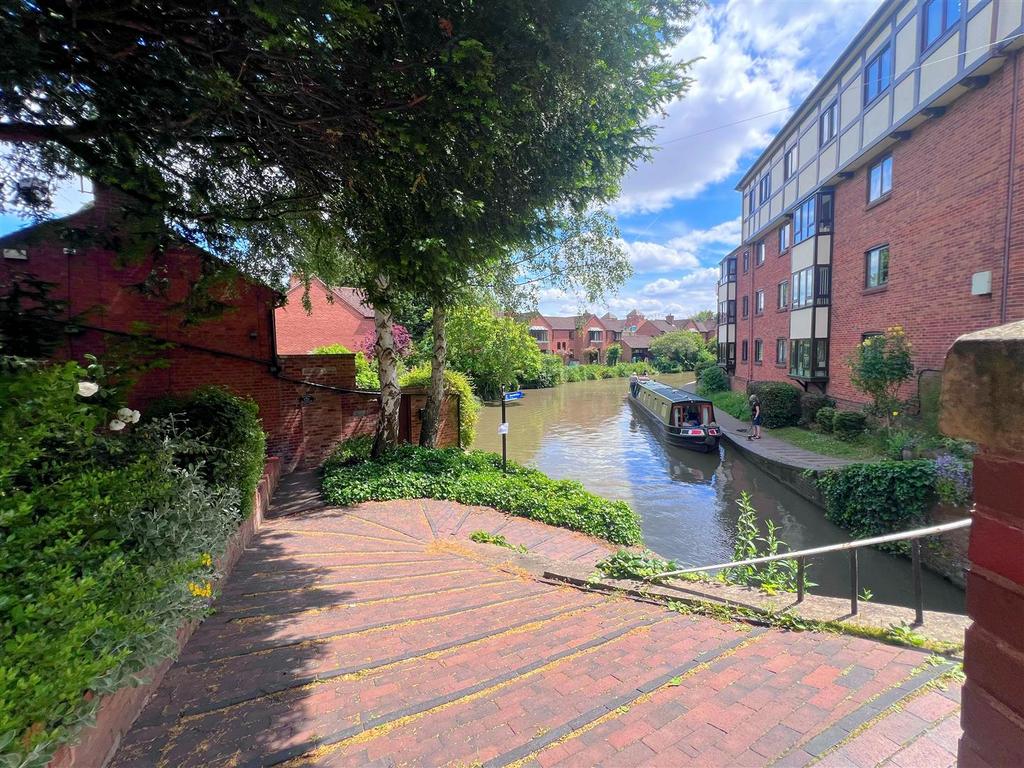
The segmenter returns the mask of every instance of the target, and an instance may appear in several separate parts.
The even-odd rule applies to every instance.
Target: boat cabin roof
[[[672,404],[684,402],[706,403],[710,403],[711,401],[692,393],[677,389],[658,382],[651,381],[649,382],[641,382],[640,387],[644,388],[669,400]]]

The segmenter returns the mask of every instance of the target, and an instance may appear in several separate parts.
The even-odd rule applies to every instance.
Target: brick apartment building
[[[739,390],[750,380],[792,381],[851,405],[865,400],[851,385],[846,359],[865,337],[902,324],[912,344],[918,374],[941,369],[945,353],[959,335],[1024,317],[1024,36],[1024,3],[1018,0],[889,0],[882,5],[740,181],[743,244],[721,261],[718,291],[718,357]]]
[[[278,351],[282,354],[306,354],[320,347],[335,344],[341,344],[351,350],[355,350],[369,334],[374,332],[374,309],[364,302],[360,294],[353,288],[329,286],[317,277],[310,281],[309,292],[310,312],[306,313],[302,300],[305,286],[299,281],[293,279],[285,295],[286,302],[275,311]]]

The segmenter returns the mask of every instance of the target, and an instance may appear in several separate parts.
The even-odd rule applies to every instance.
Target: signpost
[[[503,475],[507,471],[507,449],[506,444],[509,427],[506,416],[506,402],[523,399],[524,394],[522,391],[506,392],[502,386],[501,393],[501,421],[498,431],[502,439],[502,467]]]

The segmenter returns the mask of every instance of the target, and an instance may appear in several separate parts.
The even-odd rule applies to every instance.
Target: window
[[[866,332],[861,335],[862,342],[872,338],[878,337],[884,335],[880,332]]]
[[[959,21],[961,13],[961,0],[926,0],[923,7],[922,18],[922,50],[927,49],[955,24]]]
[[[783,338],[778,338],[776,344],[776,364],[785,364],[787,359],[787,339]]]
[[[718,325],[736,323],[736,305],[735,300],[719,301],[718,312]]]
[[[819,146],[823,147],[835,138],[837,127],[837,102],[834,101],[824,109],[819,119]]]
[[[752,213],[755,208],[755,191],[752,186],[747,195],[748,201],[748,213]]]
[[[809,267],[792,274],[792,308],[796,309],[809,306],[813,303],[813,267]]]
[[[828,339],[797,339],[790,342],[789,375],[801,378],[827,378],[828,372]]]
[[[749,271],[749,266],[750,262],[749,255],[749,251],[743,251],[743,272],[746,273]]]
[[[767,202],[771,194],[771,179],[769,174],[767,174],[759,180],[759,204],[763,204]]]
[[[756,265],[759,266],[764,264],[766,256],[766,246],[765,241],[761,240],[755,245],[755,257]]]
[[[600,343],[603,338],[603,332],[600,330],[590,330],[588,336],[588,341],[593,344],[594,343]]]
[[[529,331],[530,335],[538,342],[545,343],[549,341],[548,335],[548,331],[546,329],[538,328],[531,328]]]
[[[796,164],[796,147],[793,147],[786,152],[784,156],[784,180],[787,180],[796,174],[797,169]]]
[[[786,251],[789,247],[791,238],[792,227],[791,223],[787,222],[780,227],[778,231],[778,249],[780,255]]]
[[[761,339],[755,339],[754,344],[754,362],[758,364],[763,363],[763,343]]]
[[[815,235],[815,211],[816,199],[812,196],[799,205],[794,211],[793,216],[793,243],[797,244]]]
[[[886,45],[869,61],[865,69],[864,80],[864,105],[870,104],[889,87],[891,80],[892,58],[890,45]]]
[[[783,281],[778,284],[777,295],[777,305],[778,309],[783,309],[787,308],[789,300],[789,281]]]
[[[723,342],[718,344],[718,363],[727,367],[732,367],[735,363],[735,342],[729,342],[727,343]]]
[[[762,289],[755,292],[755,314],[763,314],[765,306],[765,291]]]
[[[731,282],[735,281],[736,277],[736,258],[727,258],[720,263],[720,283]]]
[[[871,288],[884,286],[888,283],[889,269],[889,248],[887,245],[869,250],[866,255],[865,288]]]
[[[817,232],[823,234],[832,232],[834,197],[834,193],[830,190],[823,190],[818,195]]]
[[[877,200],[891,192],[892,186],[892,166],[893,162],[891,156],[886,156],[869,168],[868,175],[868,201],[872,202]]]
[[[748,345],[748,340],[742,340],[742,348],[741,361],[746,362],[749,356]]]
[[[749,317],[749,296],[742,296],[742,317],[745,318]]]

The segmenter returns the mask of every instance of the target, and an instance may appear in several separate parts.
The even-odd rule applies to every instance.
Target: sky
[[[675,61],[695,60],[688,74],[696,81],[683,97],[667,106],[665,115],[654,121],[658,129],[653,157],[626,175],[619,198],[610,205],[635,274],[602,305],[588,308],[624,317],[634,307],[649,317],[690,315],[702,309],[714,309],[718,260],[740,243],[738,180],[867,20],[882,0],[714,0],[694,21],[691,29],[672,52]],[[554,288],[540,291],[540,311],[556,315],[574,315],[583,308],[578,299]],[[59,193],[55,214],[73,211],[86,199],[75,186]],[[25,224],[22,220],[0,215],[0,235]]]

